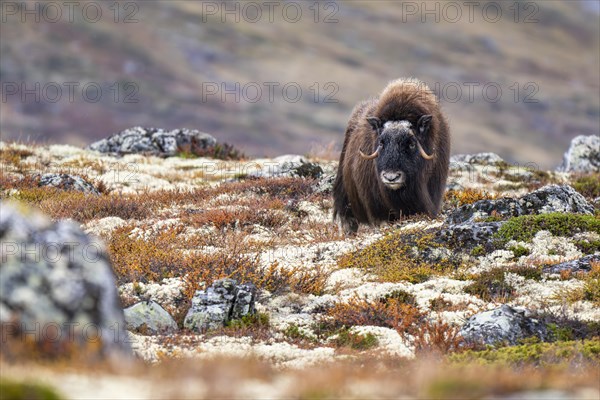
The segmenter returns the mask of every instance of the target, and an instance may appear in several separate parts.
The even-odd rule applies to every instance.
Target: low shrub
[[[379,342],[377,338],[374,334],[370,333],[362,334],[354,333],[347,329],[343,329],[339,331],[335,340],[335,345],[338,347],[349,347],[355,350],[367,350],[378,346]]]
[[[592,173],[590,174],[582,175],[577,177],[572,183],[573,188],[585,197],[589,199],[600,197],[600,173]]]
[[[451,354],[447,357],[452,363],[467,364],[495,364],[516,366],[533,365],[539,366],[556,365],[572,366],[575,364],[589,363],[595,365],[600,366],[600,342],[597,337],[596,339],[577,341],[566,341],[550,343],[535,343],[499,348],[492,348],[479,351],[471,350],[460,353]]]
[[[555,236],[563,236],[570,237],[577,233],[589,231],[596,232],[600,232],[600,219],[594,216],[568,213],[547,213],[549,214],[531,215],[527,215],[511,218],[504,224],[500,228],[493,237],[504,244],[511,240],[529,242],[540,230],[547,230]]]
[[[427,280],[432,276],[455,270],[456,264],[453,260],[442,258],[434,264],[423,259],[422,256],[426,253],[441,247],[440,243],[434,242],[434,234],[424,233],[407,233],[393,232],[361,250],[342,256],[337,263],[340,268],[360,268],[379,277],[380,281],[388,281],[392,282],[405,281],[412,283],[420,283]]]

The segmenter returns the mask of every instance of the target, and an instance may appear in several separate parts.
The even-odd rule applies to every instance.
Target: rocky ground
[[[414,397],[599,398],[600,348],[600,139],[596,136],[576,138],[558,171],[539,171],[531,165],[510,165],[493,153],[453,156],[443,214],[434,220],[421,216],[375,227],[361,227],[355,237],[344,237],[331,219],[331,188],[337,162],[292,155],[269,159],[240,160],[233,148],[214,150],[215,143],[197,131],[149,132],[134,130],[85,149],[62,145],[42,147],[0,142],[2,169],[0,236],[2,240],[1,303],[3,331],[2,390],[56,391],[67,398],[98,397],[253,397],[330,398]],[[91,386],[90,355],[101,372]],[[99,340],[90,340],[88,325],[97,329]],[[74,335],[64,335],[66,326],[75,326]],[[50,325],[62,335],[48,333]]]

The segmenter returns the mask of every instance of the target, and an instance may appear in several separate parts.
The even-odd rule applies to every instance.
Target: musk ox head
[[[425,167],[425,163],[433,158],[433,154],[428,154],[422,145],[429,132],[432,115],[422,115],[414,127],[408,120],[382,122],[378,117],[368,117],[367,119],[373,130],[377,133],[376,148],[372,154],[366,155],[361,150],[360,155],[366,159],[376,160],[378,179],[389,189],[396,190],[408,185],[416,178],[420,170]]]

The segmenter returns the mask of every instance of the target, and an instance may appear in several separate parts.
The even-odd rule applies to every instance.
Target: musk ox
[[[345,233],[355,233],[360,223],[375,224],[384,221],[392,221],[404,216],[421,213],[435,216],[440,210],[448,172],[450,148],[450,139],[447,121],[440,110],[436,96],[424,83],[414,79],[399,79],[389,83],[378,97],[360,103],[354,108],[347,127],[334,187],[334,219],[339,219]]]

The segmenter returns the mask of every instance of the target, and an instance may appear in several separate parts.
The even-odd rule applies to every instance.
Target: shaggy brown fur
[[[423,213],[435,216],[440,210],[448,172],[450,148],[450,139],[448,125],[438,106],[438,100],[430,89],[422,82],[412,79],[399,79],[388,84],[379,97],[359,103],[354,109],[348,124],[334,188],[334,218],[339,218],[346,232],[356,232],[359,223],[374,224],[383,221],[394,220],[403,215]],[[392,189],[382,181],[381,174],[386,171],[401,171],[406,180],[400,189]],[[381,154],[370,160],[360,156],[360,152],[371,154],[390,138],[394,139],[392,144],[381,148]],[[431,160],[424,158],[416,149],[419,144],[428,155],[434,156]],[[409,121],[399,124],[384,124],[390,121]]]

